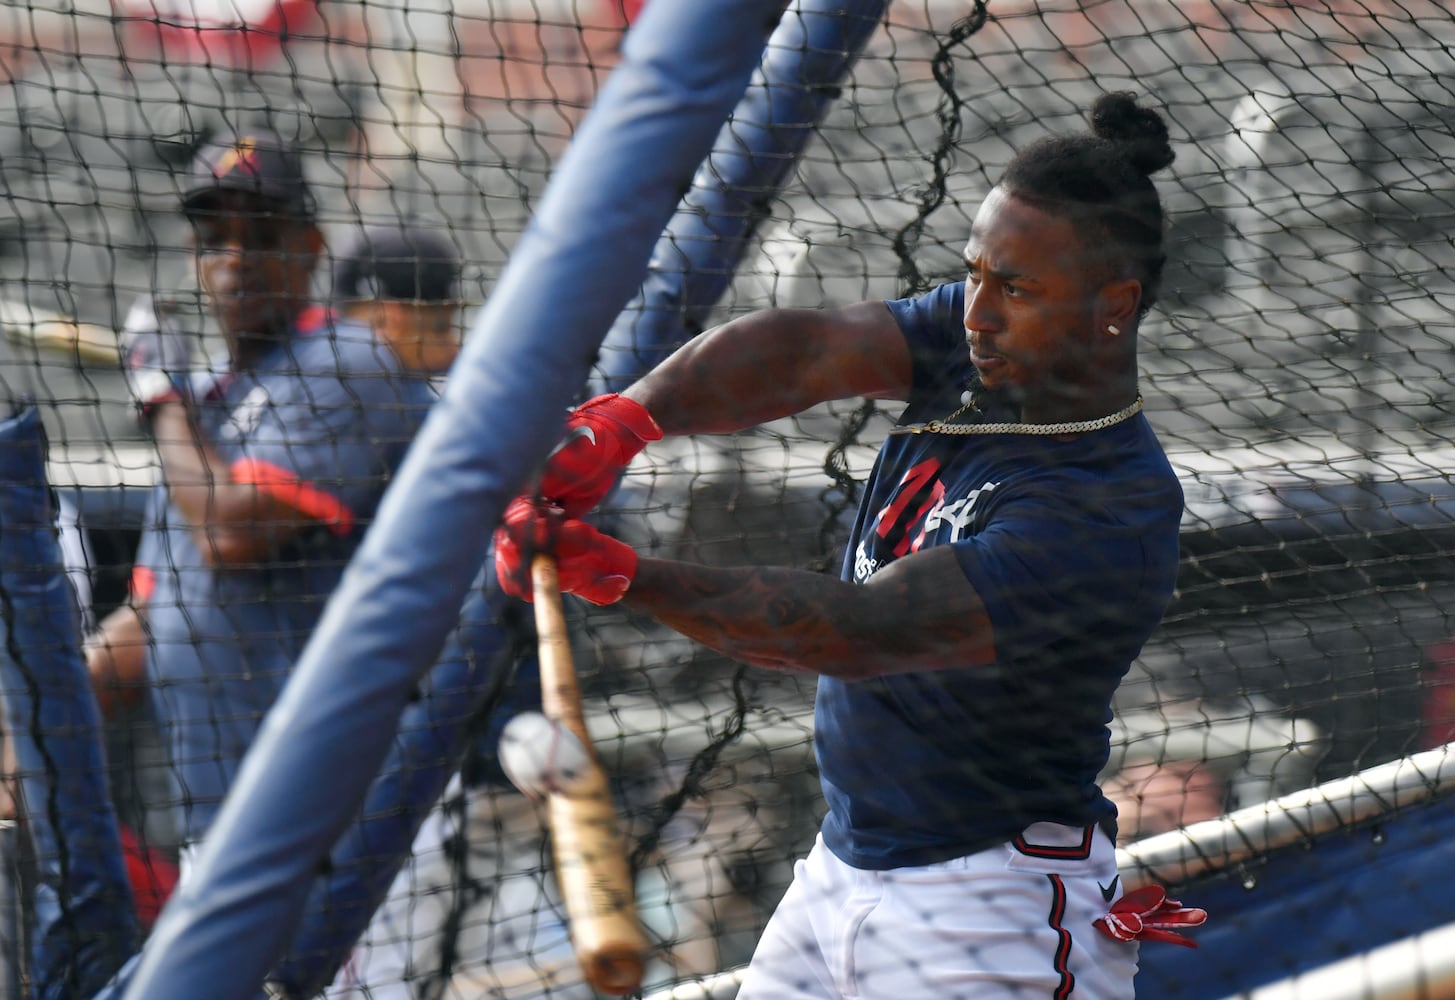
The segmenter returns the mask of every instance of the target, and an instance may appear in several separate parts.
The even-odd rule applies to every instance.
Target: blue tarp
[[[1246,874],[1254,888],[1244,889],[1244,874],[1237,872],[1177,889],[1175,895],[1185,903],[1209,910],[1209,923],[1193,933],[1200,945],[1196,951],[1160,944],[1143,945],[1136,995],[1157,1000],[1220,1000],[1455,921],[1455,802],[1447,799],[1401,813],[1387,823],[1319,836],[1311,848],[1301,845],[1279,850],[1263,862],[1247,866]]]

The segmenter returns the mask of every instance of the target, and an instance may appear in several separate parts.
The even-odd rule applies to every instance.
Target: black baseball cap
[[[204,146],[195,157],[182,193],[182,209],[189,217],[205,212],[223,191],[245,191],[274,202],[279,213],[312,221],[316,206],[305,176],[301,154],[297,148],[268,130],[251,130]]]
[[[333,274],[333,295],[336,300],[389,300],[449,303],[460,301],[460,261],[454,245],[442,235],[424,227],[401,226],[368,228],[353,234],[336,258]]]

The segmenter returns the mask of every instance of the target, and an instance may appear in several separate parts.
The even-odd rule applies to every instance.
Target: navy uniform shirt
[[[148,669],[154,711],[169,754],[184,840],[196,842],[211,823],[268,708],[272,705],[374,514],[387,484],[433,400],[426,378],[401,373],[388,349],[376,342],[368,328],[339,321],[316,307],[300,315],[293,340],[278,345],[250,371],[223,375],[197,407],[200,430],[228,465],[234,480],[254,484],[315,519],[265,560],[254,564],[213,567],[205,563],[186,521],[168,499],[165,484],[156,488],[139,548],[135,595],[143,600],[152,641]]]
[[[877,870],[937,863],[1012,840],[1034,821],[1089,826],[1114,818],[1115,810],[1095,783],[1109,756],[1110,701],[1123,675],[1162,617],[1175,583],[1182,500],[1181,488],[1147,421],[1140,414],[1111,427],[1066,439],[1016,434],[902,434],[888,436],[865,488],[843,569],[843,578],[862,584],[891,561],[933,546],[950,545],[992,621],[997,658],[994,664],[845,682],[823,677],[818,684],[815,744],[828,810],[822,833],[827,847],[852,867]],[[901,424],[917,424],[955,412],[965,387],[978,384],[963,329],[963,282],[889,304],[910,345],[915,381]]]

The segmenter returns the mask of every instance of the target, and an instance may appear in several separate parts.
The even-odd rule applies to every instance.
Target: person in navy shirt
[[[161,473],[142,529],[131,601],[108,617],[87,643],[88,666],[103,704],[138,699],[147,690],[167,750],[184,852],[205,835],[265,714],[281,689],[433,399],[426,376],[406,372],[366,326],[344,322],[309,299],[313,272],[325,247],[299,153],[275,135],[258,130],[202,149],[184,185],[182,208],[194,227],[196,273],[227,348],[207,371],[193,371],[163,315],[154,336],[132,336],[125,360],[142,417],[156,444]]]
[[[1142,410],[1137,368],[1137,327],[1155,300],[1165,260],[1162,203],[1150,176],[1174,160],[1163,117],[1124,92],[1097,100],[1089,132],[1040,140],[1018,153],[976,213],[964,254],[967,278],[908,299],[821,310],[768,310],[734,320],[692,341],[622,394],[587,400],[567,420],[572,436],[547,465],[538,498],[513,501],[496,536],[497,572],[508,592],[529,597],[523,570],[537,546],[556,551],[563,589],[600,605],[618,601],[750,666],[818,674],[814,741],[828,810],[818,839],[766,928],[742,983],[743,1000],[857,997],[1131,997],[1139,940],[1131,922],[1106,920],[1121,892],[1115,860],[1115,810],[1095,782],[1108,759],[1112,693],[1161,618],[1175,588],[1183,492]],[[663,434],[731,433],[831,400],[857,396],[906,402],[863,491],[840,579],[784,567],[713,567],[646,558],[580,520],[637,452]],[[1205,914],[1163,900],[1149,906],[1148,932],[1199,922]]]

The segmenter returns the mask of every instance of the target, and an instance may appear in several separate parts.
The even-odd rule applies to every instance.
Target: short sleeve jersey
[[[264,715],[274,701],[374,513],[392,472],[396,469],[433,399],[426,379],[403,373],[367,328],[338,321],[320,308],[302,313],[293,336],[248,371],[223,375],[196,407],[200,432],[216,448],[235,481],[251,483],[313,518],[310,526],[294,534],[266,562],[217,568],[207,565],[187,524],[161,484],[154,493],[137,555],[136,588],[144,599],[152,643],[149,665],[154,711],[170,753],[185,840],[196,841],[211,822]]]
[[[894,560],[932,546],[950,545],[991,620],[997,660],[991,665],[892,675],[852,683],[820,678],[816,706],[816,749],[828,810],[822,832],[826,845],[850,866],[878,870],[937,863],[1011,841],[1031,823],[1045,821],[1088,827],[1113,820],[1116,808],[1101,794],[1095,779],[1108,760],[1111,695],[1162,617],[1175,584],[1183,492],[1147,421],[1139,415],[1110,427],[1064,439],[1025,434],[890,434],[870,475],[852,532],[842,577],[860,584]],[[963,330],[963,282],[888,304],[912,349],[914,382],[901,425],[945,417],[957,409],[965,387],[978,383]]]

